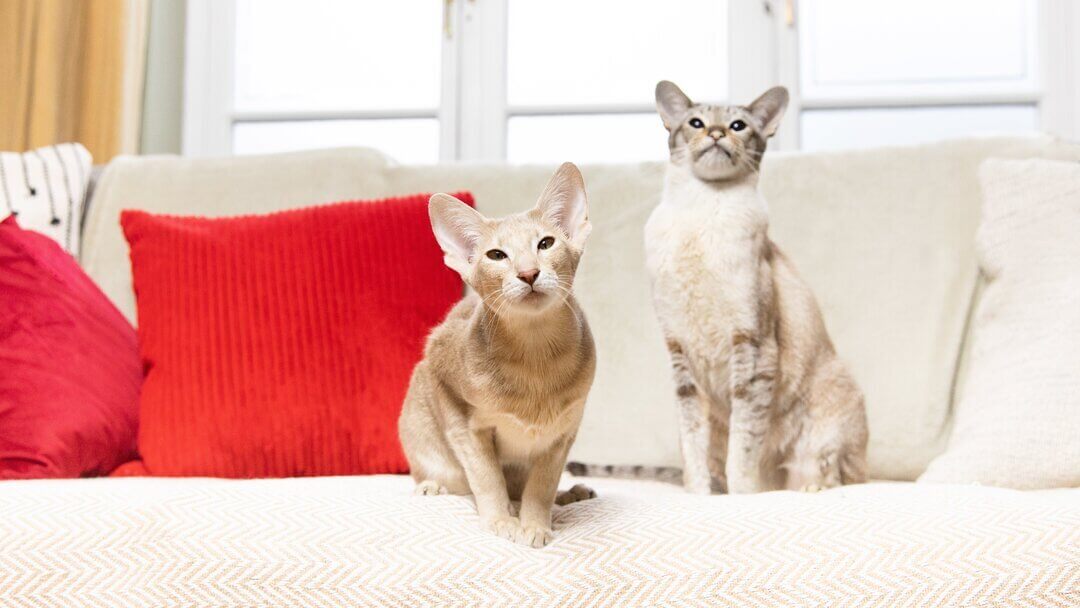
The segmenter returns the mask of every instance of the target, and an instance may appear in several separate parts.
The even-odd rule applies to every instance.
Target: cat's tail
[[[631,465],[597,465],[571,461],[567,463],[566,470],[573,475],[579,477],[605,477],[627,479],[653,480],[680,485],[682,484],[682,469],[675,467]]]

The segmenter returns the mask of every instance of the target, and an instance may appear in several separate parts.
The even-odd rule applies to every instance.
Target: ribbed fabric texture
[[[120,220],[130,246],[142,358],[147,372],[141,400],[139,443],[144,469],[148,474],[167,476],[265,477],[397,473],[408,471],[397,437],[396,423],[411,371],[421,356],[424,337],[462,295],[461,279],[446,267],[430,229],[426,194],[378,201],[342,203],[259,216],[216,219],[159,216],[126,210]],[[456,195],[472,205],[468,192]]]
[[[79,266],[73,257],[47,236],[20,228],[13,217],[0,223],[0,479],[20,479],[103,475],[135,456],[139,390],[142,376],[135,330]]]

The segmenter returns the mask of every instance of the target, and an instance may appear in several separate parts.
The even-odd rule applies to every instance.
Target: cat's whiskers
[[[495,302],[488,302],[487,298],[481,296],[481,299],[492,313],[493,317],[492,329],[493,334],[498,331],[499,322],[498,324],[499,315],[502,309],[510,299],[505,293],[505,289],[500,287],[493,295]]]
[[[481,296],[482,301],[487,305],[489,309],[495,309],[500,301],[505,295],[505,290],[501,288],[494,293],[488,295],[494,298],[494,302],[489,301],[487,296]]]
[[[501,318],[502,311],[510,305],[511,301],[509,296],[504,296],[501,301],[498,308],[496,309],[495,314],[496,318]]]
[[[756,177],[760,177],[760,172],[759,168],[755,165],[753,161],[746,157],[742,157],[739,164],[743,168],[749,171]]]
[[[570,305],[568,301],[572,294],[571,289],[564,286],[560,283],[556,283],[556,288],[560,290],[563,294],[560,304],[568,308],[574,316],[580,328],[583,322],[580,316],[573,306]]]

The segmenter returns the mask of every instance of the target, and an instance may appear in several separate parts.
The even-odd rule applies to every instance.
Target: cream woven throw
[[[248,481],[136,479],[0,482],[0,606],[524,606],[547,607],[584,606],[1075,606],[1080,604],[1080,490],[1027,492],[972,486],[877,484],[848,487],[811,495],[782,492],[742,497],[697,497],[659,483],[591,480],[601,497],[555,510],[556,541],[544,550],[527,549],[481,532],[470,500],[458,497],[413,497],[409,478],[388,476]]]

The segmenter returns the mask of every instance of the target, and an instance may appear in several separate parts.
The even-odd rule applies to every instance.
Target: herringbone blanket
[[[0,483],[0,606],[559,606],[1080,606],[1080,489],[1025,493],[991,488],[904,484],[872,484],[807,495],[786,492],[744,497],[696,497],[659,483],[592,480],[600,498],[556,509],[556,541],[539,551],[481,533],[471,501],[458,497],[413,497],[409,478],[389,476],[248,481],[124,479]]]

